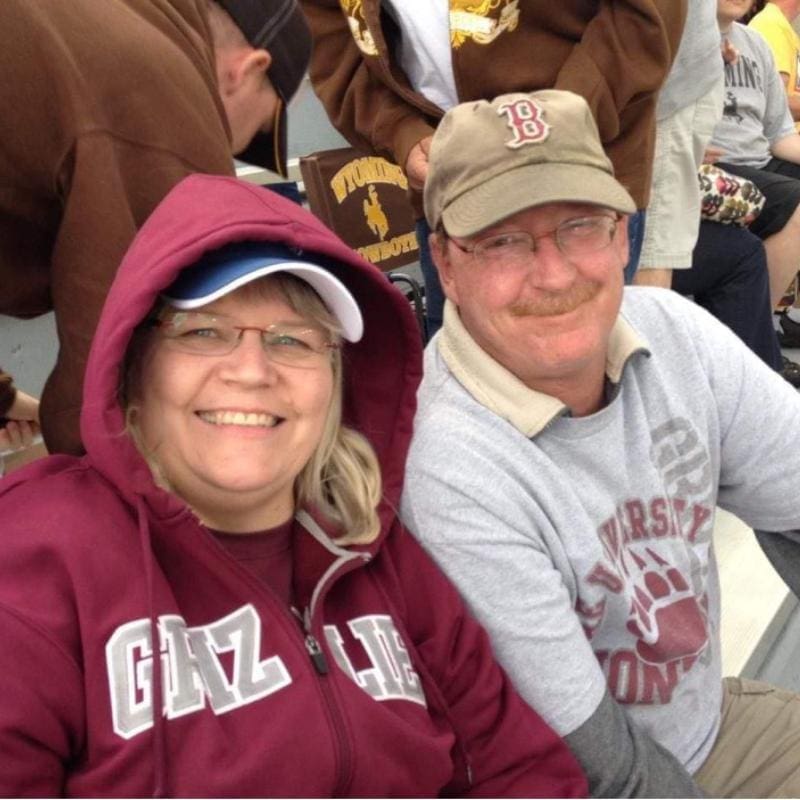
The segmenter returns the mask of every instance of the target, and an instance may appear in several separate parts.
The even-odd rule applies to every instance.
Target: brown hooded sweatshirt
[[[41,412],[44,436],[50,451],[81,453],[78,420],[85,362],[100,310],[122,256],[138,228],[171,187],[190,172],[233,173],[229,128],[216,82],[213,50],[204,0],[4,0],[0,5],[0,130],[0,313],[29,318],[54,309],[60,346],[58,360],[43,392]]]
[[[647,206],[653,161],[656,97],[676,54],[686,15],[686,0],[501,0],[466,3],[462,0],[450,0],[451,15],[473,21],[474,35],[451,32],[452,63],[459,100],[489,99],[504,93],[552,88],[573,91],[586,97],[596,119],[604,146],[614,165],[616,176],[629,190],[640,209]],[[354,145],[376,150],[404,166],[411,147],[433,132],[443,111],[414,90],[398,64],[399,29],[377,0],[300,0],[315,36],[310,78],[334,125]]]

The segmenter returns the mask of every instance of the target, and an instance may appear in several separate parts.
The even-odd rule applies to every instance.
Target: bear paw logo
[[[640,571],[630,611],[627,629],[638,638],[636,649],[639,656],[648,663],[661,664],[685,657],[695,656],[702,651],[708,640],[706,615],[700,602],[679,570],[660,557],[649,548],[645,548],[647,559],[631,553]]]

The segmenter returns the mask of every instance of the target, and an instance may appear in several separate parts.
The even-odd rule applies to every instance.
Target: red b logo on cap
[[[498,107],[498,115],[506,114],[508,126],[514,134],[514,138],[506,142],[506,146],[515,149],[527,144],[542,142],[548,137],[551,128],[544,120],[544,109],[533,100],[525,98],[513,102],[505,103]]]

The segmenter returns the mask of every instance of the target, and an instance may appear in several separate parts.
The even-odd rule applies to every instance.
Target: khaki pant
[[[741,797],[758,798],[781,797],[800,797],[800,695],[756,681],[727,677],[723,682],[724,689],[721,728],[715,745],[705,763],[694,777],[703,790],[713,797]]]

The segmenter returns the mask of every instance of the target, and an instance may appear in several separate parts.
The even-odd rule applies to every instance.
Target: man
[[[99,311],[122,254],[149,213],[174,184],[191,172],[233,173],[233,154],[248,156],[248,144],[264,165],[280,169],[282,124],[274,137],[270,132],[283,117],[283,106],[295,91],[308,63],[310,35],[294,0],[120,0],[105,3],[94,0],[6,0],[0,4],[0,105],[4,110],[0,123],[0,313],[29,318],[54,308],[60,349],[42,398],[41,423],[49,450],[81,453],[78,419],[84,365]]]
[[[792,117],[796,122],[800,119],[800,62],[800,38],[791,24],[800,14],[800,0],[770,0],[761,11],[754,16],[748,24],[763,36],[772,51],[776,66],[783,81]]]
[[[764,39],[756,30],[739,23],[751,4],[748,0],[718,0],[717,20],[723,35],[739,54],[736,61],[725,65],[726,96],[723,116],[715,130],[711,145],[721,168],[754,182],[766,199],[765,207],[750,227],[764,242],[767,254],[773,308],[777,308],[798,271],[797,249],[800,242],[800,138],[788,106],[786,94],[771,51]],[[792,326],[800,327],[800,309],[790,308],[779,321],[785,333],[793,334]]]
[[[523,695],[569,743],[589,776],[591,792],[598,796],[721,796],[800,792],[800,705],[794,695],[735,680],[721,683],[718,574],[710,543],[717,503],[762,530],[785,531],[800,527],[800,509],[794,488],[800,396],[725,327],[673,291],[622,286],[627,252],[626,222],[637,204],[614,176],[587,103],[572,93],[541,91],[460,105],[446,114],[433,139],[425,200],[433,253],[447,298],[443,330],[428,348],[401,511],[406,522],[459,588],[491,634],[497,653]]]
[[[626,272],[627,282],[669,288],[690,296],[736,332],[756,352],[795,386],[800,385],[800,366],[781,355],[773,328],[769,294],[761,291],[767,279],[764,249],[752,234],[735,226],[707,222],[701,225],[701,196],[697,172],[723,110],[724,78],[719,29],[717,25],[717,0],[689,0],[687,19],[676,58],[658,98],[653,176],[640,259],[635,277]]]
[[[800,131],[800,50],[800,38],[792,24],[800,13],[800,0],[771,0],[749,20],[748,26],[756,30],[766,41],[773,55],[776,67],[783,82],[790,114],[795,123],[795,128]],[[794,347],[800,344],[800,299],[796,297],[793,306],[783,311],[779,318],[779,336],[783,345],[789,347]]]
[[[334,126],[352,143],[388,156],[406,169],[417,214],[422,217],[420,194],[426,178],[430,139],[444,111],[461,101],[492,97],[503,92],[556,88],[577,92],[587,99],[598,123],[601,137],[619,177],[642,210],[647,206],[653,159],[655,99],[677,50],[686,14],[686,0],[567,0],[555,3],[515,0],[488,2],[448,0],[301,0],[315,38],[309,76]],[[429,332],[440,327],[443,300],[436,272],[427,255],[427,229],[422,219],[417,229],[424,277]]]

